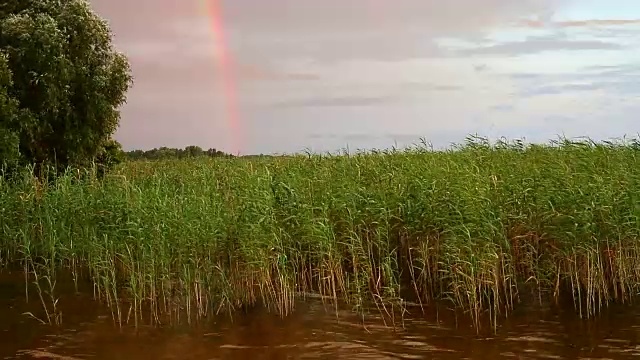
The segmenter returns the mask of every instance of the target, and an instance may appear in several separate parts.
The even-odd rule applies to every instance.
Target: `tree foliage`
[[[0,159],[4,159],[4,163],[10,163],[17,162],[20,156],[19,147],[19,139],[18,134],[13,130],[17,128],[17,101],[9,95],[9,90],[12,85],[11,73],[8,67],[7,57],[4,53],[0,52]]]
[[[125,160],[125,154],[120,143],[110,138],[101,148],[97,156],[96,162],[99,177],[103,177],[105,173],[113,167],[121,163]]]
[[[192,145],[184,148],[184,149],[164,147],[156,148],[149,150],[133,150],[125,153],[125,157],[129,160],[154,160],[177,159],[199,157],[233,157],[233,155],[225,153],[219,150],[212,148],[205,150],[198,146]]]
[[[93,12],[88,2],[81,0],[4,0],[0,6],[0,155],[5,161],[14,158],[22,162],[40,165],[55,165],[58,169],[70,166],[82,166],[96,160],[106,146],[112,144],[110,140],[119,123],[119,108],[126,100],[126,93],[132,82],[128,60],[124,55],[114,50],[111,41],[112,37],[108,24]]]

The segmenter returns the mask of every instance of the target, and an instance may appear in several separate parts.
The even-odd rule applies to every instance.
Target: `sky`
[[[96,12],[110,23],[116,49],[128,55],[135,81],[121,110],[121,124],[115,136],[127,150],[194,145],[242,154],[338,151],[345,148],[360,149],[403,147],[425,140],[440,148],[462,142],[468,134],[543,142],[562,136],[587,136],[597,140],[638,135],[640,127],[640,33],[640,4],[635,0],[215,0],[89,0]]]

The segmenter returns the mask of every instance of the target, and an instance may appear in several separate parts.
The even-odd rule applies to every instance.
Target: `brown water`
[[[27,303],[24,293],[24,284],[19,274],[0,273],[0,359],[119,359],[329,359],[334,358],[365,359],[632,359],[640,357],[640,306],[617,306],[607,309],[596,320],[580,320],[573,311],[520,305],[509,319],[501,322],[496,334],[478,335],[470,324],[446,311],[426,316],[417,308],[404,315],[404,328],[400,319],[396,319],[396,329],[374,315],[363,319],[346,310],[340,310],[338,318],[334,308],[324,306],[319,300],[310,300],[299,304],[294,315],[283,319],[258,309],[234,317],[234,322],[222,318],[203,326],[154,328],[142,326],[137,330],[130,325],[120,329],[113,324],[110,314],[91,300],[90,294],[74,294],[71,286],[59,287],[60,299],[63,321],[60,327],[45,326],[22,312],[32,311],[37,316],[43,315],[37,299],[33,293]]]

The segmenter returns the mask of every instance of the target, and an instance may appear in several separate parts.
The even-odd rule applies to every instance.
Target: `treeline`
[[[194,157],[234,157],[234,155],[223,152],[213,148],[206,150],[202,149],[201,147],[192,145],[193,146],[188,146],[183,149],[164,147],[156,148],[149,150],[136,150],[125,152],[125,156],[127,160],[153,160],[174,159],[178,159]]]

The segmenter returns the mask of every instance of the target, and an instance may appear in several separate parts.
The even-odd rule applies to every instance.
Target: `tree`
[[[187,156],[194,157],[198,157],[203,155],[204,154],[204,150],[201,147],[193,145],[189,145],[191,146],[187,146],[184,151],[185,152]]]
[[[145,150],[135,150],[129,151],[124,154],[125,158],[129,160],[140,160],[144,159],[149,160],[172,159],[181,159],[187,157],[234,157],[234,156],[212,148],[205,151],[201,147],[194,145],[190,145],[183,149],[163,147],[144,151]]]
[[[107,23],[94,13],[85,0],[4,0],[0,6],[0,50],[4,55],[0,62],[0,142],[0,151],[12,152],[17,141],[20,160],[24,163],[32,163],[38,166],[54,165],[58,168],[87,165],[98,157],[117,127],[120,119],[119,108],[126,100],[126,94],[132,82],[128,60],[124,55],[114,50],[111,41],[112,36]]]
[[[96,163],[98,172],[98,177],[102,178],[106,172],[118,164],[122,163],[125,159],[125,154],[120,143],[112,139],[109,139],[104,143],[99,152],[96,159]]]
[[[0,166],[3,163],[13,163],[18,161],[20,155],[19,148],[19,137],[15,130],[17,129],[17,101],[9,95],[9,90],[12,85],[11,74],[9,69],[6,55],[0,52],[0,160]]]

